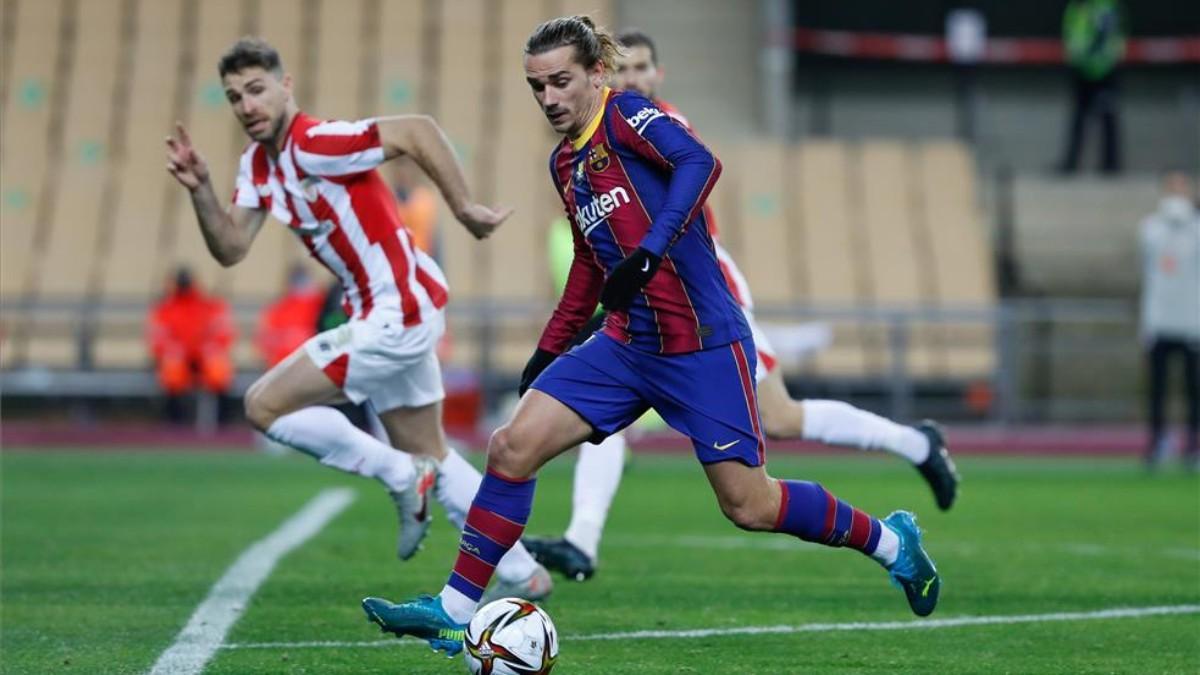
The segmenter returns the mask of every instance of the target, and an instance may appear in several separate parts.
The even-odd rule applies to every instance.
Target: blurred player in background
[[[948,510],[955,500],[958,478],[939,428],[929,421],[910,428],[842,402],[829,400],[793,400],[787,392],[775,353],[753,316],[753,301],[748,284],[730,254],[720,245],[715,218],[706,203],[704,213],[723,276],[751,329],[758,358],[756,372],[759,409],[766,437],[776,439],[799,439],[859,449],[890,452],[911,462],[930,486],[939,509]],[[544,566],[577,580],[585,580],[594,574],[602,530],[622,475],[626,443],[620,432],[598,444],[582,443],[575,469],[572,516],[564,535],[556,538],[524,538],[523,543]],[[689,130],[689,121],[674,107],[657,96],[664,77],[654,41],[642,31],[627,28],[616,35],[624,53],[617,55],[614,86],[640,93]],[[598,315],[587,324],[573,344],[580,344],[598,329],[603,317]]]
[[[1192,178],[1180,172],[1170,172],[1164,177],[1162,198],[1157,209],[1142,221],[1140,236],[1143,271],[1141,311],[1141,332],[1149,363],[1148,412],[1150,431],[1146,460],[1150,467],[1158,465],[1167,453],[1167,437],[1165,433],[1165,413],[1169,366],[1172,359],[1177,358],[1183,367],[1188,429],[1184,452],[1184,462],[1194,469],[1200,469],[1200,212],[1195,205]]]
[[[315,333],[325,296],[302,264],[296,263],[289,268],[283,295],[264,307],[260,314],[255,336],[255,345],[264,364],[269,368],[279,363],[301,346]]]
[[[163,298],[152,307],[147,322],[147,338],[156,369],[157,378],[167,396],[167,418],[174,423],[183,423],[185,414],[183,396],[197,387],[222,398],[233,384],[234,367],[229,353],[237,333],[227,302],[221,298],[207,294],[196,283],[190,269],[181,266],[176,271]]]
[[[741,529],[785,533],[828,546],[849,546],[877,560],[903,589],[914,614],[927,615],[936,608],[941,579],[923,548],[913,515],[899,510],[881,521],[839,500],[816,483],[773,479],[765,472],[765,444],[758,415],[753,372],[757,364],[751,332],[721,273],[701,207],[722,170],[717,158],[686,129],[637,92],[611,90],[606,86],[619,46],[587,17],[564,17],[540,24],[525,44],[525,76],[541,109],[554,130],[565,137],[549,157],[552,179],[572,223],[576,252],[565,290],[527,366],[523,396],[510,422],[495,432],[489,444],[487,472],[467,518],[456,563],[441,593],[397,604],[378,598],[363,599],[368,618],[396,636],[413,635],[452,655],[462,650],[464,631],[502,554],[518,542],[531,510],[538,468],[583,440],[598,441],[623,429],[652,407],[676,430],[689,436],[724,514]],[[604,328],[570,351],[563,353],[599,303],[606,308]]]
[[[394,499],[401,521],[397,553],[403,560],[413,556],[429,528],[428,495],[431,490],[459,528],[480,482],[480,473],[447,444],[441,425],[444,392],[435,347],[443,331],[447,288],[440,268],[414,245],[399,218],[395,197],[375,167],[402,154],[411,157],[439,188],[456,218],[478,239],[486,238],[510,213],[473,202],[461,166],[440,127],[426,116],[399,116],[351,122],[318,120],[299,110],[277,51],[261,39],[243,38],[220,58],[218,69],[231,110],[252,141],[242,155],[231,206],[224,207],[215,194],[206,164],[181,125],[168,141],[167,170],[189,191],[207,247],[224,267],[243,260],[268,213],[288,226],[312,254],[341,281],[349,322],[316,335],[251,385],[244,402],[250,423],[273,440],[305,452],[331,468],[380,480]],[[525,594],[535,597],[549,593],[549,575],[521,548],[506,558],[500,580],[520,585]],[[355,427],[344,415],[327,404],[346,399],[358,404],[367,401],[377,410],[393,448]]]

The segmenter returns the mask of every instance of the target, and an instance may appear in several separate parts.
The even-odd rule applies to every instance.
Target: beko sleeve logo
[[[657,108],[650,106],[643,108],[634,115],[625,119],[628,123],[635,131],[638,135],[642,135],[645,129],[653,120],[664,116],[663,112]]]

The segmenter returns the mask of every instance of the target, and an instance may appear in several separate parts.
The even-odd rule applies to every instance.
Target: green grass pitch
[[[399,598],[440,589],[454,556],[457,536],[440,517],[420,554],[408,564],[394,559],[394,518],[389,500],[377,485],[327,470],[304,458],[218,453],[29,453],[7,449],[1,456],[0,673],[145,673],[240,551],[270,532],[323,488],[349,485],[358,499],[314,538],[279,562],[209,665],[206,673],[461,673],[466,669],[410,641],[386,640],[363,617],[357,603],[365,594]],[[560,580],[546,607],[556,622],[562,642],[558,673],[790,673],[794,672],[1171,673],[1200,671],[1200,614],[881,631],[854,630],[609,641],[577,637],[635,630],[722,629],[823,623],[912,621],[904,599],[874,563],[853,551],[819,549],[776,535],[742,533],[722,520],[699,467],[688,457],[638,455],[632,459],[612,510],[597,577],[583,584]],[[1084,612],[1113,608],[1200,604],[1200,478],[1173,470],[1149,477],[1125,460],[968,458],[959,461],[965,480],[960,502],[950,514],[938,513],[916,473],[895,459],[851,453],[818,457],[778,456],[769,463],[773,475],[818,480],[844,499],[881,516],[900,506],[915,510],[946,582],[936,618]],[[529,533],[558,533],[568,520],[572,462],[568,456],[543,470]],[[308,640],[352,643],[328,648],[293,645]]]

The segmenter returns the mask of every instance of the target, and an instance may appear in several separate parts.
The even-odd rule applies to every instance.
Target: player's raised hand
[[[167,153],[167,169],[179,182],[190,190],[194,190],[209,179],[209,171],[205,161],[198,151],[193,147],[189,136],[181,123],[176,122],[176,135],[166,137]]]
[[[514,212],[513,208],[499,208],[495,209],[476,203],[472,203],[465,206],[456,214],[457,218],[475,238],[481,240],[486,238],[505,220]]]

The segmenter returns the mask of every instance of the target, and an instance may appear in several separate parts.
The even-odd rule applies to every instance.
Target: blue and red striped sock
[[[467,516],[460,541],[459,553],[452,572],[440,596],[444,608],[453,620],[464,623],[470,619],[501,558],[520,538],[531,510],[536,482],[535,478],[517,479],[504,476],[489,468],[485,474]]]
[[[780,480],[781,494],[781,504],[774,531],[791,534],[807,541],[835,547],[851,547],[874,558],[885,527],[878,519],[838,499],[818,484],[811,482]],[[890,564],[891,560],[883,560],[884,564]]]

